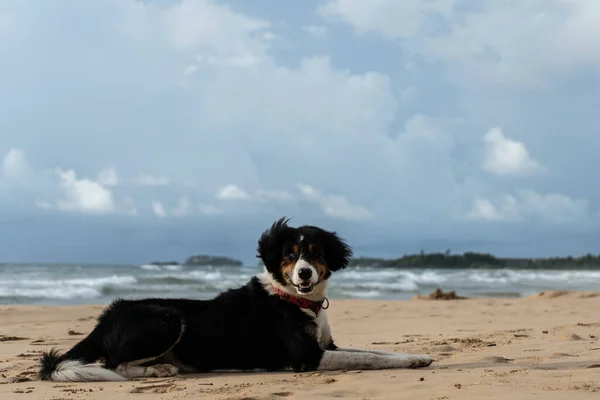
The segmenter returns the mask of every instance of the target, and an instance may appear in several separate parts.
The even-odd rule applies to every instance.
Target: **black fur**
[[[257,277],[253,277],[245,286],[229,290],[210,300],[174,299],[153,298],[137,300],[117,300],[110,304],[99,317],[97,325],[88,336],[63,355],[53,350],[43,354],[39,375],[42,380],[49,380],[58,363],[65,360],[79,360],[84,363],[92,363],[103,358],[106,369],[114,369],[122,363],[161,356],[184,371],[206,372],[221,369],[252,369],[309,371],[317,368],[324,352],[315,339],[306,332],[307,325],[314,323],[312,318],[295,305],[267,292]],[[275,279],[281,279],[279,265],[288,245],[296,242],[301,234],[319,248],[319,254],[332,272],[346,267],[352,250],[335,234],[312,226],[290,228],[284,218],[274,223],[259,239],[258,252],[268,270]],[[332,340],[327,349],[336,349]]]

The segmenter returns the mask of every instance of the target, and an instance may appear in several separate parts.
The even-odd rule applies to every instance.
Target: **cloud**
[[[170,213],[167,213],[166,209],[162,202],[158,201],[153,201],[151,204],[152,208],[152,212],[155,216],[163,218],[168,216],[179,217],[195,217],[199,211],[203,215],[209,216],[222,214],[224,210],[216,205],[201,203],[195,208],[193,202],[189,197],[185,196],[178,199],[174,207],[172,208]]]
[[[234,184],[228,184],[219,189],[215,196],[217,199],[226,201],[235,200],[255,201],[264,202],[283,202],[292,201],[294,198],[290,193],[284,190],[276,190],[259,188],[251,193]]]
[[[164,20],[167,30],[168,38],[175,47],[180,50],[195,50],[199,48],[205,49],[214,57],[221,60],[242,59],[246,56],[254,59],[253,53],[263,51],[266,46],[265,42],[253,39],[259,33],[269,33],[265,30],[270,27],[270,23],[264,20],[248,17],[234,11],[228,6],[212,1],[202,1],[184,0],[170,8],[164,13]]]
[[[574,199],[561,193],[552,193],[542,194],[530,189],[518,189],[515,196],[508,194],[503,195],[498,205],[494,205],[489,199],[479,197],[475,199],[472,210],[467,214],[469,218],[493,221],[520,221],[530,217],[538,218],[546,222],[557,224],[569,224],[575,222],[585,223],[590,221],[592,217],[588,201],[584,199]]]
[[[506,137],[500,128],[492,128],[484,135],[483,139],[485,146],[485,151],[482,168],[491,173],[502,176],[528,176],[545,170],[536,160],[534,160],[530,155],[524,143]]]
[[[298,188],[304,197],[308,200],[320,206],[323,212],[327,215],[335,218],[339,218],[347,220],[364,220],[372,217],[372,212],[364,207],[352,204],[345,197],[337,195],[323,195],[320,191],[309,185],[299,184]]]
[[[119,184],[119,179],[115,168],[113,167],[109,167],[111,168],[106,168],[101,171],[98,175],[97,179],[99,183],[105,186],[115,186]]]
[[[61,211],[77,212],[95,214],[105,214],[114,212],[116,208],[114,197],[111,191],[98,182],[86,178],[78,179],[75,172],[71,169],[67,170],[58,169],[56,172],[59,178],[62,196],[56,203],[56,208]]]
[[[335,0],[319,6],[318,11],[323,17],[340,20],[353,26],[358,34],[364,34],[375,32],[388,39],[397,39],[415,36],[429,20],[436,17],[444,17],[451,14],[454,0],[432,0],[428,1],[412,0],[397,1],[393,0],[380,0],[371,2],[358,0]]]
[[[574,199],[566,195],[558,193],[553,193],[541,194],[535,191],[521,189],[518,193],[521,199],[524,212],[532,214],[549,221],[557,223],[571,223],[574,221],[583,222],[590,217],[589,201],[585,199]]]
[[[250,196],[247,192],[240,188],[236,185],[232,184],[228,184],[220,189],[216,195],[217,198],[221,200],[246,200],[250,198]]]
[[[170,179],[166,176],[154,176],[150,174],[139,174],[135,182],[141,186],[166,186],[170,184]]]
[[[152,211],[154,215],[160,217],[164,217],[166,216],[166,212],[162,203],[158,201],[153,201],[152,204]]]
[[[485,198],[477,197],[474,201],[473,207],[467,215],[469,218],[486,220],[491,221],[512,221],[519,220],[520,218],[517,207],[516,199],[510,195],[505,195],[500,205],[498,206],[494,205],[489,199]]]
[[[551,77],[560,74],[573,67],[600,67],[600,45],[590,38],[600,35],[600,9],[596,0],[572,0],[524,1],[518,2],[435,0],[430,1],[408,0],[400,2],[393,0],[364,1],[358,0],[332,0],[319,7],[319,12],[326,20],[343,22],[352,26],[358,35],[376,35],[400,43],[405,51],[430,60],[444,62],[454,78],[475,82],[479,85],[508,84],[529,87],[544,87]]]
[[[24,151],[20,149],[12,148],[4,157],[2,163],[2,174],[6,179],[16,181],[28,175],[30,171],[30,167],[28,162]]]

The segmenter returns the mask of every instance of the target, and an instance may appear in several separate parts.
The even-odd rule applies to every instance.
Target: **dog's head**
[[[333,272],[346,268],[352,255],[352,249],[334,232],[330,232],[315,226],[302,226],[295,228],[287,225],[288,219],[282,217],[261,235],[258,242],[258,257],[262,259],[266,269],[277,282],[286,287],[294,288],[301,295],[310,295],[318,286],[327,281]]]

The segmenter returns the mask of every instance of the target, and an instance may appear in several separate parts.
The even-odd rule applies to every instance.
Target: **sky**
[[[0,1],[0,262],[45,262],[141,263],[156,260],[182,260],[194,253],[232,256],[254,264],[258,235],[277,219],[289,215],[292,225],[310,224],[336,231],[353,247],[356,255],[391,257],[421,251],[481,251],[504,256],[558,256],[600,252],[600,188],[597,177],[600,164],[600,7],[598,0],[538,0],[516,1],[474,0],[306,0],[302,1],[240,0],[104,0],[49,2]]]

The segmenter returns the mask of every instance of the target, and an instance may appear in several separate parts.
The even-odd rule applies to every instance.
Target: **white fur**
[[[84,364],[76,360],[68,360],[59,363],[51,375],[52,381],[63,382],[105,381],[124,381],[126,378],[111,370],[105,368],[99,364]]]
[[[353,352],[336,350],[334,351],[325,351],[317,370],[372,370],[402,368],[414,368],[429,366],[433,360],[431,357],[424,355],[418,355],[398,354],[395,356],[387,356],[364,352]]]
[[[318,282],[319,278],[316,268],[301,257],[296,261],[293,269],[291,279],[293,284],[298,286],[302,281],[299,276],[299,271],[304,268],[310,269],[312,273],[309,281],[313,286]],[[303,294],[300,291],[299,294]]]

